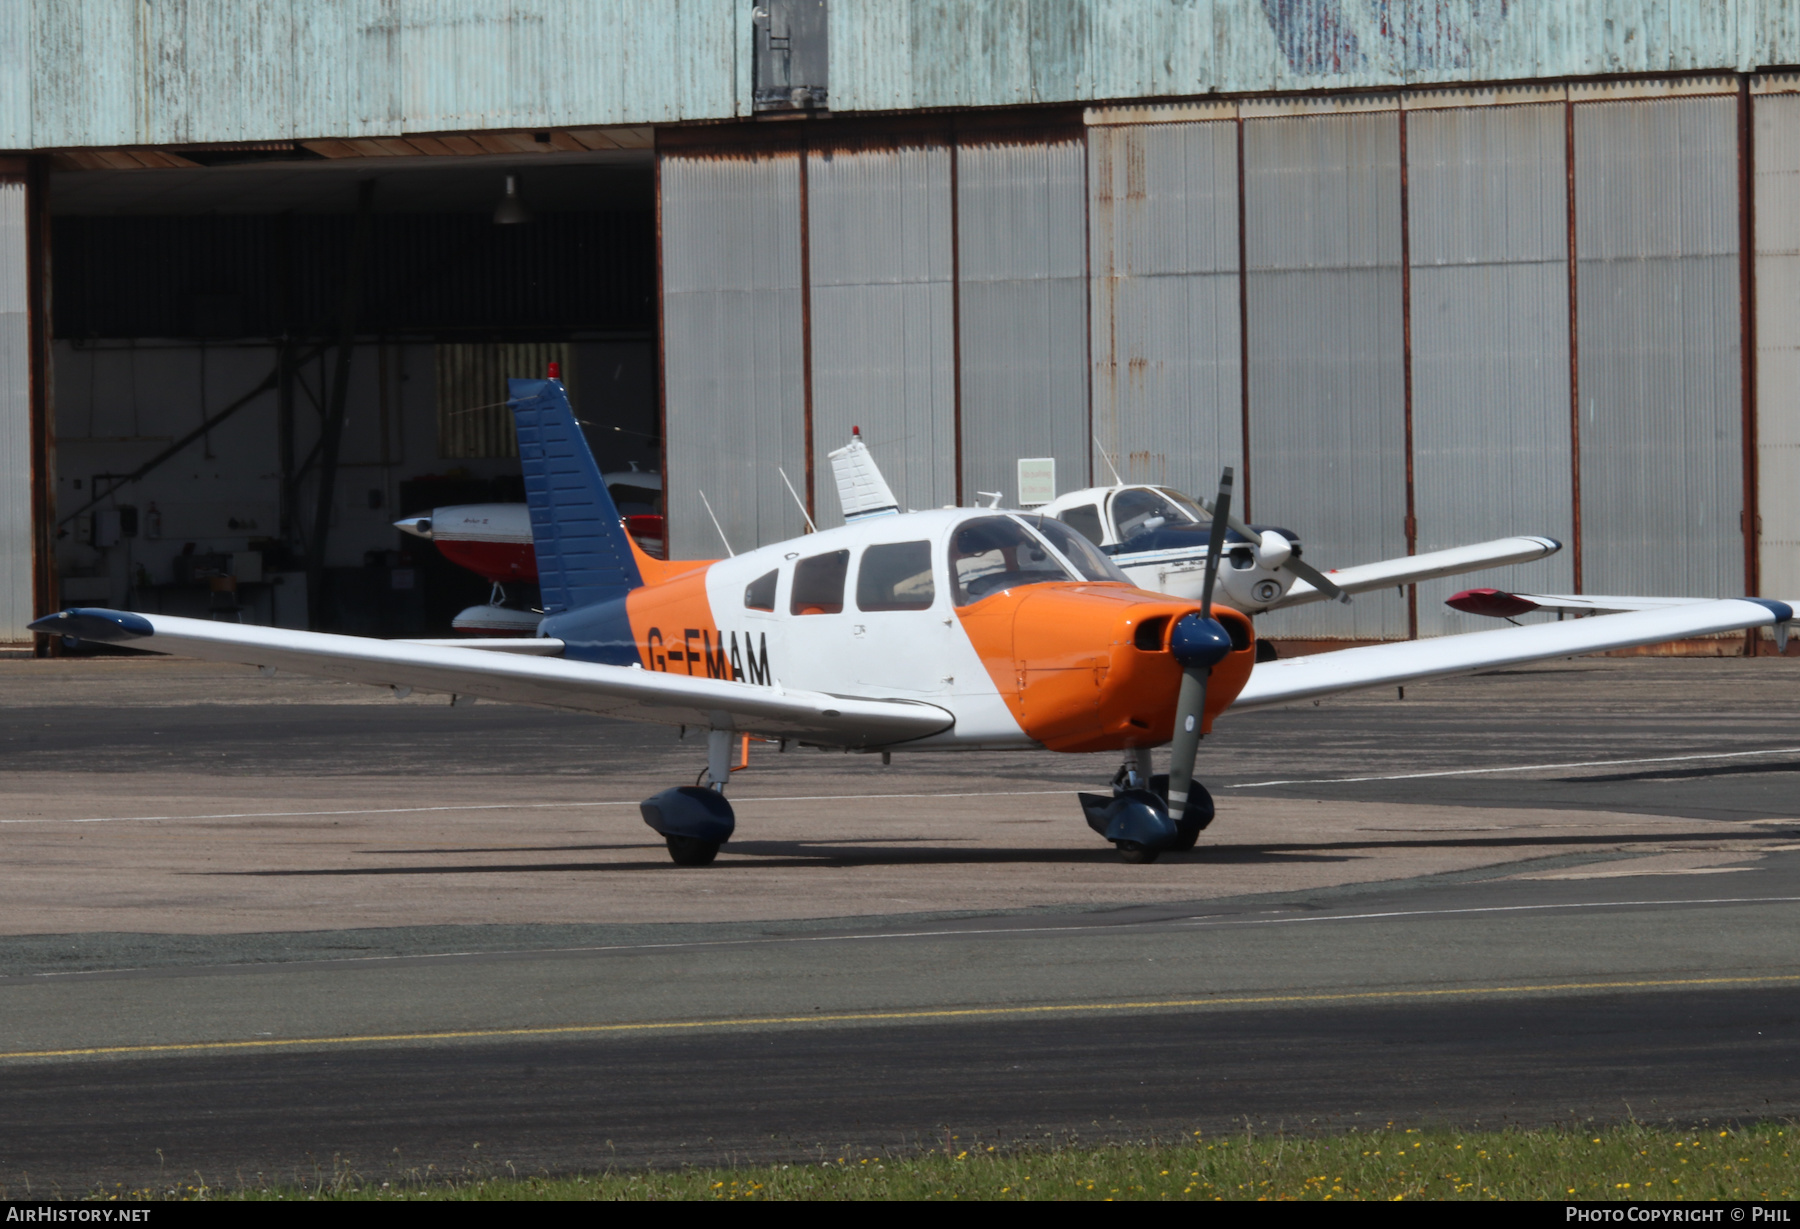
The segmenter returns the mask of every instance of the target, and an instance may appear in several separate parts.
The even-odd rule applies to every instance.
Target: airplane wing
[[[1550,537],[1518,536],[1334,570],[1326,575],[1348,594],[1413,583],[1541,558],[1559,552],[1561,544]],[[1270,608],[1275,609],[1324,600],[1325,595],[1305,580],[1296,580],[1285,596]]]
[[[953,715],[934,705],[899,700],[873,700],[775,689],[726,680],[501,652],[453,645],[395,641],[99,609],[74,609],[36,620],[32,630],[212,660],[241,663],[354,682],[568,709],[650,723],[706,727],[830,746],[865,747],[892,745],[938,732],[952,725]]]
[[[1683,638],[1773,626],[1782,640],[1794,612],[1788,604],[1767,599],[1747,598],[1682,604],[1619,614],[1355,648],[1259,664],[1229,711],[1254,709],[1360,689],[1401,684],[1560,657],[1594,653]]]

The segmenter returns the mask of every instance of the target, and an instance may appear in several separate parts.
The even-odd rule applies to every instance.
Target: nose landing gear
[[[1168,800],[1168,774],[1154,774],[1151,749],[1139,748],[1128,751],[1128,758],[1113,779],[1111,796],[1083,793],[1078,795],[1088,826],[1115,844],[1123,861],[1136,864],[1153,863],[1163,852],[1184,852],[1193,849],[1200,833],[1212,822],[1216,811],[1210,794],[1196,781],[1191,783],[1185,806],[1178,818],[1171,815]]]

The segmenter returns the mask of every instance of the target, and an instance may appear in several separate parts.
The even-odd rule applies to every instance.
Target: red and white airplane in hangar
[[[1792,607],[1760,597],[1713,601],[1326,653],[1258,665],[1250,617],[1213,601],[1210,577],[1197,601],[1140,590],[1088,539],[1053,517],[992,509],[953,508],[875,517],[717,561],[654,561],[627,536],[557,379],[509,381],[546,613],[536,637],[502,641],[389,641],[82,607],[36,620],[33,631],[374,684],[556,707],[708,731],[707,786],[674,787],[644,801],[641,812],[681,865],[709,863],[736,826],[726,794],[735,744],[742,735],[868,752],[1041,749],[1120,753],[1124,761],[1108,793],[1079,795],[1087,822],[1130,862],[1189,847],[1214,815],[1210,796],[1192,779],[1200,740],[1220,714],[1537,660],[1767,626],[1784,641]],[[1216,574],[1230,511],[1229,469],[1212,519],[1209,558]],[[1152,750],[1170,745],[1167,775],[1153,774]]]

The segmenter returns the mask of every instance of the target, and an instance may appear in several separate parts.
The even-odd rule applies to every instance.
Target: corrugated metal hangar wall
[[[679,557],[721,550],[702,492],[734,550],[792,535],[804,527],[779,465],[823,526],[838,519],[827,457],[858,424],[905,502],[918,508],[1014,491],[1018,457],[1055,456],[1059,491],[1108,479],[1103,447],[1127,477],[1205,493],[1231,463],[1257,519],[1298,530],[1315,565],[1347,565],[1517,533],[1549,533],[1568,544],[1558,557],[1483,577],[1482,584],[1585,593],[1800,594],[1800,95],[1800,81],[1775,75],[1020,113],[662,131],[659,143],[667,439],[672,547]],[[1265,635],[1399,638],[1482,626],[1441,604],[1467,577],[1265,618]]]

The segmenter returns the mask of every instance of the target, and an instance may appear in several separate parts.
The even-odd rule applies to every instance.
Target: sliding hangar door
[[[95,605],[387,636],[448,635],[453,614],[490,596],[490,586],[392,523],[437,506],[524,498],[505,382],[559,365],[606,469],[656,468],[660,460],[654,341],[654,170],[648,129],[630,139],[590,132],[588,150],[560,133],[518,141],[550,152],[500,154],[467,139],[465,156],[393,155],[401,141],[359,157],[351,141],[207,151],[58,155],[47,180],[49,472],[55,476],[48,530],[58,605]],[[13,361],[6,303],[0,292],[0,366]],[[0,420],[21,430],[24,418],[0,392]],[[7,190],[0,184],[0,243],[10,239]],[[16,637],[29,615],[29,600],[8,617]],[[0,537],[0,566],[22,548]],[[518,208],[499,214],[510,180]]]
[[[672,549],[677,557],[714,556],[802,532],[797,496],[821,527],[839,522],[827,455],[859,428],[906,506],[976,503],[980,491],[1017,501],[1016,459],[1054,456],[1058,491],[1122,476],[1206,494],[1229,463],[1252,517],[1298,531],[1315,566],[1342,566],[1524,532],[1558,537],[1565,551],[1533,564],[1264,617],[1266,636],[1401,639],[1490,625],[1444,608],[1443,597],[1475,584],[1551,592],[1800,595],[1800,227],[1800,85],[1782,80],[1717,80],[1146,107],[897,121],[825,120],[658,132],[662,348]]]

